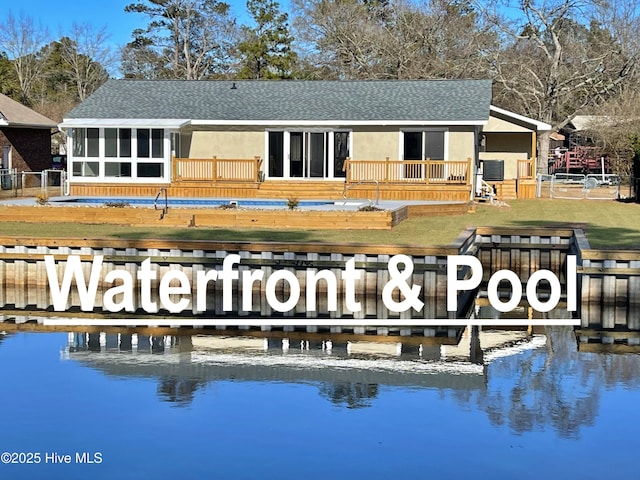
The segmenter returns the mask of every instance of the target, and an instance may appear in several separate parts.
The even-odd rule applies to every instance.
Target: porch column
[[[535,130],[533,131],[532,132],[532,150],[531,157],[533,161],[533,172],[537,172],[537,141],[537,135]]]

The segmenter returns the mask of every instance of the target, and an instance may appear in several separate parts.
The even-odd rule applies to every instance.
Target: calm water
[[[0,451],[40,453],[41,464],[0,465],[0,478],[220,478],[278,478],[282,479],[347,478],[572,478],[637,477],[635,447],[640,419],[640,355],[579,352],[572,329],[556,328],[523,341],[522,334],[489,333],[479,338],[482,351],[470,360],[468,347],[427,347],[421,352],[408,349],[400,355],[393,351],[348,352],[336,344],[331,351],[317,343],[284,351],[276,340],[265,350],[264,341],[220,340],[211,337],[143,339],[129,348],[112,336],[86,341],[63,333],[0,334],[1,395],[3,406]],[[71,465],[45,463],[45,454],[72,455]],[[76,464],[76,452],[95,460],[100,453],[101,463]]]

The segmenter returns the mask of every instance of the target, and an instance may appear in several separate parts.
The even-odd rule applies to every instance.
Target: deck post
[[[533,165],[535,166],[535,160],[537,157],[537,136],[536,131],[532,131],[532,144],[531,157],[533,161]],[[547,174],[548,172],[548,165],[545,170]],[[533,170],[536,171],[538,170]]]
[[[350,184],[351,182],[351,159],[350,157],[346,157],[343,166],[342,170],[346,172],[345,179],[346,184]]]
[[[425,169],[426,167],[425,177],[426,183],[429,184],[431,183],[431,175],[432,173],[431,160],[428,156],[425,159]]]
[[[213,178],[212,179],[214,182],[217,181],[217,157],[214,155],[212,158],[213,163],[212,164],[212,174]]]
[[[390,159],[387,155],[385,163],[385,183],[388,183],[389,181],[389,173]]]
[[[258,156],[254,156],[254,180],[256,183],[259,182],[259,177],[260,159],[262,157]]]

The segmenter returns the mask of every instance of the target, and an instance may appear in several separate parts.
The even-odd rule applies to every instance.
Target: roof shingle
[[[270,121],[360,121],[383,122],[387,121],[438,122],[446,123],[455,122],[477,123],[488,120],[491,101],[491,80],[343,81],[210,81],[162,80],[110,80],[84,102],[69,113],[65,119],[183,119],[231,122]]]
[[[52,120],[44,116],[4,95],[0,94],[0,117],[4,122],[0,120],[0,124],[5,123],[10,127],[52,128],[56,128],[56,123]]]

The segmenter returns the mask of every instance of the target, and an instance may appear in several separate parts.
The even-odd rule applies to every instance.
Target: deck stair
[[[256,198],[273,198],[286,199],[293,197],[301,200],[314,199],[343,200],[343,195],[344,183],[339,181],[322,181],[306,180],[297,182],[272,180],[266,180],[260,184],[260,186],[256,193]]]

